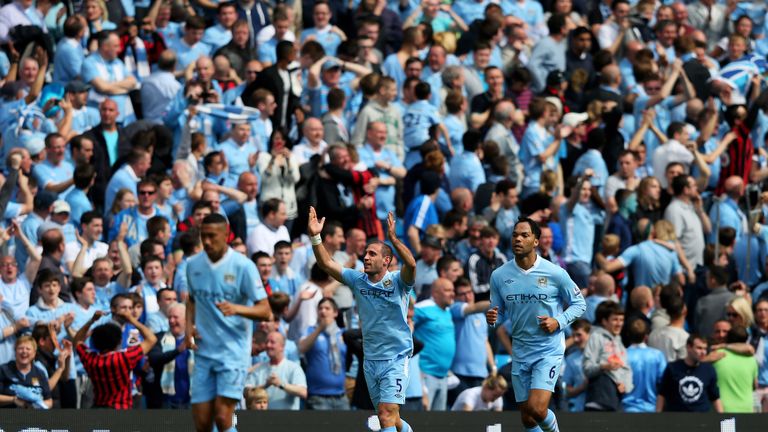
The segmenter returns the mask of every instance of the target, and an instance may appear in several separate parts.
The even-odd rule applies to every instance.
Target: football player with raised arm
[[[354,293],[360,318],[364,343],[364,372],[371,398],[378,415],[369,419],[369,429],[385,432],[411,432],[411,427],[400,417],[399,408],[405,401],[405,392],[408,386],[408,365],[413,349],[413,340],[407,321],[409,297],[414,285],[416,261],[407,247],[396,237],[394,215],[390,212],[388,216],[388,236],[402,264],[401,271],[388,272],[388,267],[393,258],[392,248],[384,242],[374,241],[368,244],[365,251],[363,272],[345,268],[333,260],[323,245],[320,234],[326,218],[318,220],[315,209],[310,206],[308,230],[318,265],[333,278],[351,288]]]

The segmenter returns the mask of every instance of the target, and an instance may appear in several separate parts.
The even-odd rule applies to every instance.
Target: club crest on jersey
[[[382,283],[385,288],[387,288],[391,287],[392,283],[393,282],[389,279],[385,279]]]
[[[546,277],[539,277],[538,280],[538,284],[539,288],[544,288],[547,286],[548,282]]]
[[[231,274],[227,273],[226,275],[225,273],[223,279],[225,283],[234,283],[236,278],[234,274]]]

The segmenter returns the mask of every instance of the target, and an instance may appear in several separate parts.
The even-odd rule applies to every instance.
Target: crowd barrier
[[[135,431],[158,432],[188,432],[194,430],[190,411],[152,410],[117,411],[96,409],[92,410],[54,410],[46,411],[34,410],[0,409],[0,431],[7,432],[33,431],[68,432],[131,432]],[[768,432],[768,415],[759,414],[731,415],[710,413],[700,414],[668,413],[658,414],[582,413],[558,413],[561,432],[687,432],[691,431],[726,432]],[[237,429],[241,432],[259,431],[282,432],[364,432],[368,413],[356,411],[343,412],[289,411],[237,412]],[[486,432],[489,425],[501,424],[501,432],[517,432],[522,430],[518,412],[486,413],[422,413],[407,413],[407,419],[416,432]],[[735,428],[731,428],[728,421],[721,430],[721,421],[735,417]]]

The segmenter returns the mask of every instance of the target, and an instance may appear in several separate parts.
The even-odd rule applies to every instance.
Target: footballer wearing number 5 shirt
[[[559,432],[557,421],[553,412],[548,407],[561,367],[565,346],[564,329],[585,312],[586,304],[579,288],[572,280],[564,269],[538,256],[536,252],[541,231],[535,221],[521,217],[515,225],[512,236],[512,247],[515,258],[494,271],[491,276],[491,308],[486,314],[487,323],[494,327],[500,315],[510,321],[512,330],[510,334],[513,342],[512,383],[517,402],[521,404],[522,423],[528,432]]]
[[[369,418],[369,428],[374,431],[391,432],[412,432],[411,426],[399,416],[399,405],[404,404],[409,379],[408,366],[413,350],[413,341],[407,318],[408,307],[415,279],[415,260],[408,248],[395,236],[395,220],[391,211],[388,215],[388,236],[402,263],[402,270],[391,272],[387,270],[393,258],[392,247],[380,241],[369,242],[365,250],[363,272],[345,268],[331,259],[320,238],[325,218],[318,220],[315,209],[310,206],[308,229],[317,263],[329,275],[352,289],[356,300],[361,322],[363,338],[364,361],[362,366],[371,398],[378,415]]]

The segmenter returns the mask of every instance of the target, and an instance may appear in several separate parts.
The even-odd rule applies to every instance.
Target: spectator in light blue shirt
[[[666,357],[662,351],[649,347],[646,343],[649,332],[647,323],[641,319],[635,319],[628,329],[628,340],[631,345],[627,350],[627,359],[632,370],[634,389],[623,397],[622,405],[625,412],[655,412],[658,388],[667,365]]]
[[[454,156],[450,164],[450,173],[449,178],[451,190],[463,187],[475,192],[480,186],[486,182],[485,173],[482,164],[478,155],[478,151],[481,151],[480,146],[482,142],[483,135],[479,130],[473,129],[463,134],[461,141],[462,142],[463,152]]]
[[[387,129],[385,123],[378,121],[374,121],[367,124],[366,143],[358,151],[360,161],[369,169],[376,170],[379,174],[378,186],[376,190],[377,218],[382,221],[386,220],[388,212],[395,210],[395,184],[397,179],[403,179],[407,173],[399,159],[392,150],[384,147],[387,139]]]
[[[583,177],[575,186],[568,201],[561,206],[560,217],[562,227],[566,242],[564,256],[568,272],[573,280],[581,289],[588,285],[588,279],[592,269],[591,265],[593,254],[593,247],[595,235],[595,226],[602,221],[601,212],[593,202],[592,196],[593,192],[591,181]],[[586,173],[588,178],[592,174],[591,170]]]
[[[437,279],[432,286],[432,297],[416,304],[414,316],[414,336],[425,343],[425,347],[420,353],[419,365],[422,372],[427,390],[431,411],[445,411],[447,407],[447,375],[454,358],[456,350],[455,328],[450,308],[454,300],[454,286],[448,279]]]
[[[539,92],[544,90],[547,75],[554,70],[565,71],[566,67],[566,52],[568,43],[567,38],[569,31],[567,23],[567,17],[563,14],[553,14],[549,19],[547,25],[549,29],[549,36],[543,37],[533,48],[530,59],[527,66],[531,73],[533,80],[532,90]],[[511,1],[502,3],[512,5]],[[528,3],[536,3],[529,0]]]
[[[173,50],[169,50],[162,51],[157,64],[158,70],[154,72],[143,80],[141,91],[142,106],[144,119],[161,124],[162,120],[167,111],[167,107],[176,95],[183,87],[176,79],[173,73],[176,67],[176,55]]]
[[[266,151],[266,147],[265,143],[256,142],[251,135],[251,125],[244,121],[234,125],[229,139],[219,144],[215,149],[220,151],[224,154],[230,175],[236,177],[244,172],[252,170],[256,163],[256,155],[262,151]]]
[[[573,412],[583,412],[586,399],[586,393],[588,385],[583,369],[583,353],[589,338],[591,327],[590,323],[583,319],[578,319],[570,326],[573,343],[572,347],[565,356],[565,370],[562,378],[566,385],[566,389],[568,401],[568,411]]]
[[[337,27],[330,24],[332,13],[329,3],[326,1],[318,1],[314,3],[313,14],[314,27],[308,28],[302,31],[300,40],[302,44],[308,40],[314,40],[322,45],[327,55],[335,56],[338,46],[347,39],[346,35]]]
[[[116,33],[107,32],[99,37],[98,51],[88,56],[83,63],[82,70],[82,80],[93,87],[89,95],[89,104],[96,106],[108,97],[116,102],[118,110],[117,124],[123,125],[135,121],[136,117],[128,93],[136,87],[136,78],[129,73],[124,64],[118,57],[120,46],[120,40]]]
[[[725,194],[723,201],[715,202],[710,209],[709,216],[714,228],[709,238],[709,243],[714,243],[719,228],[728,227],[735,228],[737,238],[744,232],[747,227],[747,217],[738,205],[739,201],[744,194],[744,184],[742,179],[737,176],[732,176],[725,180],[724,186]]]
[[[601,152],[606,141],[605,132],[601,129],[594,129],[588,134],[586,146],[588,150],[578,158],[574,167],[573,172],[573,176],[582,175],[589,171],[591,172],[590,181],[591,185],[597,188],[600,195],[604,196],[604,188],[609,175],[608,169],[603,156]]]
[[[68,83],[65,88],[66,99],[72,104],[72,110],[71,131],[81,134],[97,126],[101,123],[101,118],[98,109],[91,106],[87,106],[88,96],[91,86],[77,79]],[[66,108],[61,112],[66,115]]]
[[[65,160],[66,152],[66,141],[63,136],[58,133],[53,133],[46,136],[45,140],[46,154],[46,159],[33,167],[32,173],[40,188],[44,189],[57,194],[62,198],[66,196],[73,184],[73,177],[74,169],[73,164]]]
[[[128,162],[115,172],[107,185],[105,200],[105,209],[107,213],[112,207],[112,204],[118,191],[122,189],[129,189],[134,195],[138,197],[137,190],[137,184],[141,178],[145,175],[151,164],[151,156],[146,150],[138,147],[134,147],[128,157]]]
[[[496,196],[501,200],[499,211],[496,214],[495,223],[494,225],[499,234],[500,240],[499,247],[503,254],[510,257],[514,255],[512,252],[512,232],[521,214],[517,204],[519,198],[516,183],[508,179],[503,179],[496,184],[495,189]]]
[[[476,20],[483,20],[485,17],[485,9],[491,3],[491,0],[458,0],[453,3],[452,7],[458,16],[462,18],[463,21],[469,25]]]
[[[85,34],[85,21],[78,15],[68,17],[64,24],[64,37],[59,42],[56,47],[56,52],[54,58],[54,69],[53,78],[55,82],[66,83],[73,80],[81,74],[82,66],[85,56],[85,51],[81,42]]]
[[[597,254],[597,262],[604,271],[611,273],[627,268],[631,269],[634,280],[635,286],[649,286],[668,285],[675,277],[682,285],[684,281],[682,275],[683,270],[675,248],[671,242],[674,238],[674,228],[671,223],[665,220],[660,220],[653,224],[650,235],[650,239],[629,247],[615,260],[608,262],[601,254]]]
[[[185,22],[183,37],[168,43],[169,47],[175,51],[178,59],[177,66],[181,74],[189,64],[193,63],[202,56],[208,55],[211,48],[202,41],[204,32],[206,27],[204,18],[197,16],[190,16]]]
[[[522,197],[525,198],[539,191],[542,171],[546,169],[556,171],[557,167],[556,154],[560,147],[563,133],[561,127],[555,128],[554,135],[549,130],[556,125],[558,116],[552,114],[558,108],[541,98],[535,98],[529,106],[529,115],[530,121],[526,129],[521,142],[519,156],[524,168],[525,174],[523,182]]]
[[[466,389],[479,386],[489,374],[489,367],[492,374],[496,369],[495,362],[492,355],[488,354],[492,352],[488,340],[488,331],[483,312],[490,308],[490,301],[475,302],[475,298],[471,283],[468,279],[461,277],[455,283],[455,301],[449,308],[453,319],[456,343],[458,347],[450,369],[459,380],[459,385],[449,392],[448,404],[452,406],[456,398]]]
[[[80,226],[80,219],[83,213],[93,210],[93,204],[87,195],[90,189],[94,184],[96,176],[96,171],[92,164],[84,163],[80,163],[75,169],[73,177],[74,181],[74,187],[66,197],[65,200],[70,206],[71,210],[70,217],[72,223],[76,226]]]
[[[345,396],[346,358],[347,347],[342,338],[342,332],[335,322],[339,312],[336,302],[330,298],[325,298],[319,301],[317,309],[317,323],[307,329],[298,344],[298,349],[306,357],[306,379],[308,395],[307,402],[308,407],[313,410],[349,410],[349,402]]]
[[[425,82],[419,82],[414,89],[414,93],[416,101],[407,107],[403,118],[404,126],[404,144],[407,152],[405,162],[406,169],[409,169],[421,161],[421,156],[419,150],[422,144],[431,138],[430,131],[435,126],[445,139],[447,146],[450,147],[450,138],[446,129],[442,122],[442,118],[438,111],[438,109],[429,102],[431,91],[430,85]]]
[[[155,20],[155,29],[162,37],[168,47],[174,46],[183,36],[183,24],[175,21],[171,21],[171,5],[168,3],[162,3],[159,8]]]
[[[266,67],[277,62],[276,53],[276,49],[278,42],[287,39],[290,29],[290,24],[291,24],[289,16],[283,12],[279,12],[276,10],[274,14],[273,24],[275,31],[274,36],[268,40],[258,45],[258,60]]]
[[[461,91],[457,90],[449,90],[446,95],[445,100],[445,108],[447,113],[444,119],[444,124],[448,132],[454,152],[453,156],[460,154],[464,151],[462,139],[464,134],[468,129],[466,119],[467,101]]]
[[[236,6],[234,2],[220,2],[217,8],[217,23],[213,26],[206,29],[203,36],[202,42],[210,48],[210,55],[231,41],[232,37],[232,28],[238,17]]]

